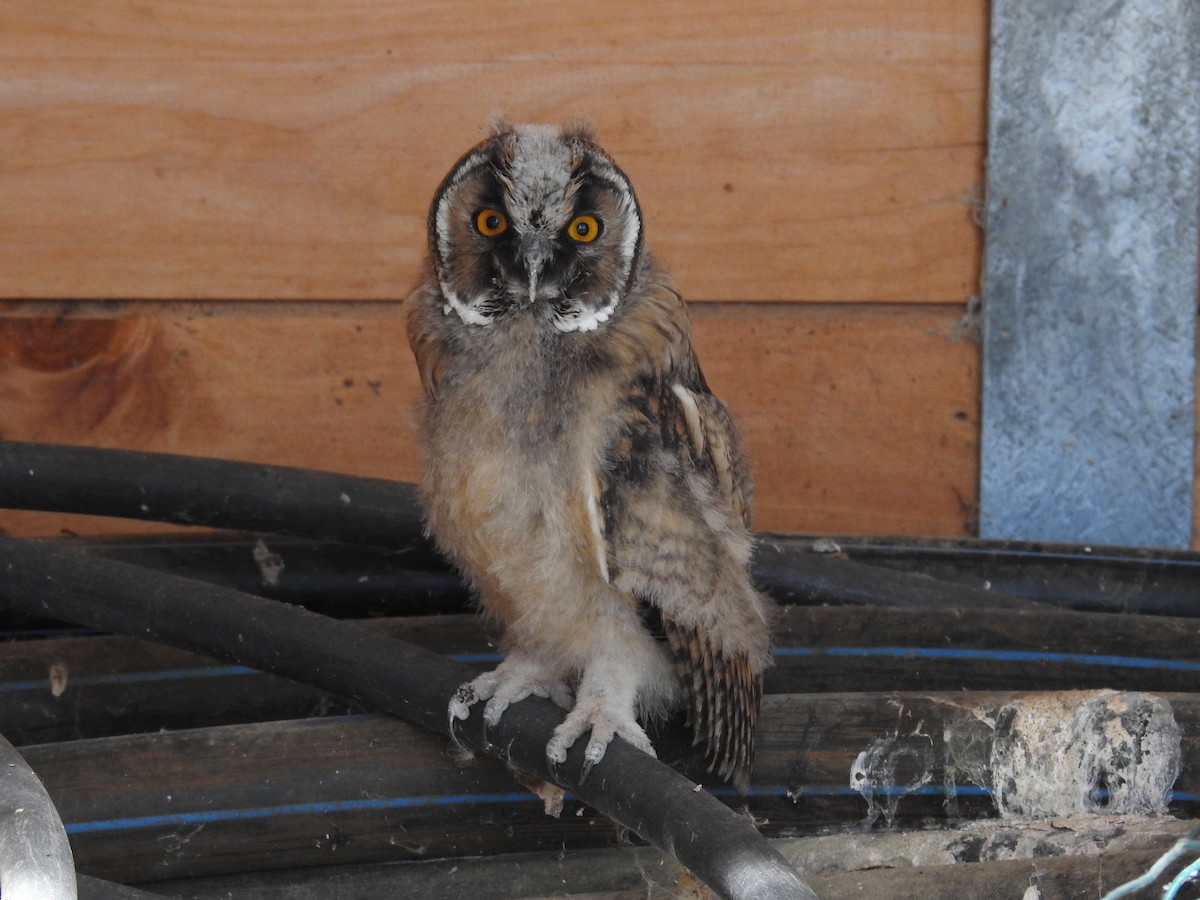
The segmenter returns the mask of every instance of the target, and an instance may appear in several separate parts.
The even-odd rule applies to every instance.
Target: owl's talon
[[[461,684],[452,696],[449,702],[447,711],[449,732],[452,742],[461,749],[465,747],[459,739],[455,729],[456,721],[466,721],[470,716],[471,707],[485,697],[480,693],[488,688],[483,679],[487,676],[482,676],[478,679]]]
[[[468,706],[472,705],[478,699],[472,682],[466,682],[459,686],[454,696],[454,699]]]
[[[648,737],[631,713],[623,714],[598,703],[584,710],[577,707],[556,729],[546,748],[547,760],[551,765],[560,764],[566,760],[567,752],[583,734],[590,729],[591,735],[586,746],[580,774],[580,784],[584,782],[595,765],[602,761],[613,738],[619,735],[637,749],[655,758],[657,756]]]
[[[454,721],[469,719],[471,708],[481,701],[486,701],[483,712],[483,734],[486,741],[488,729],[497,726],[510,705],[531,696],[551,698],[558,702],[571,696],[570,690],[562,679],[551,675],[543,665],[532,659],[515,655],[509,657],[495,669],[461,685],[450,699],[448,710],[452,736]]]
[[[496,726],[499,722],[503,714],[510,705],[508,701],[498,697],[492,697],[485,706],[483,717],[485,725],[490,728]]]
[[[480,699],[476,695],[472,683],[468,682],[460,686],[450,700],[448,711],[452,725],[454,720],[466,720],[470,714],[470,707]]]
[[[496,726],[503,715],[511,705],[532,696],[544,698],[551,696],[551,689],[541,669],[530,665],[516,665],[497,680],[497,685],[484,710],[484,722],[490,727]]]
[[[552,770],[566,761],[567,754],[570,744],[564,745],[556,733],[546,745],[546,756],[548,764]]]

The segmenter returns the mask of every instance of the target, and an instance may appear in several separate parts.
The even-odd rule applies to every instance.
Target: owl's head
[[[451,170],[434,196],[429,222],[431,257],[447,314],[455,314],[469,326],[485,326],[507,315],[530,314],[543,318],[562,332],[592,331],[610,319],[637,275],[642,245],[641,217],[637,201],[627,178],[584,128],[568,129],[542,125],[510,126],[498,123],[491,136],[466,154]]]

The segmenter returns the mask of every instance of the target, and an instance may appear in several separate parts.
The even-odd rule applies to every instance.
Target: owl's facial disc
[[[526,126],[497,134],[465,156],[442,184],[431,213],[431,251],[446,310],[470,325],[487,325],[499,317],[525,310],[544,319],[561,332],[592,331],[610,319],[635,277],[641,246],[641,215],[628,180],[603,151],[583,135],[567,134],[548,126]]]

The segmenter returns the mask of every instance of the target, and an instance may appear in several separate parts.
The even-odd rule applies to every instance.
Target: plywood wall
[[[500,110],[515,120],[557,121],[585,113],[634,182],[646,213],[648,245],[671,266],[693,309],[699,351],[712,386],[730,402],[745,430],[758,475],[758,527],[799,531],[960,535],[971,530],[977,489],[978,349],[961,323],[980,276],[980,234],[973,217],[984,157],[987,6],[983,0],[761,0],[752,3],[348,2],[341,0],[26,2],[0,7],[0,438],[185,452],[409,479],[419,470],[410,418],[418,388],[398,309],[424,256],[426,206],[444,172]],[[103,529],[112,524],[0,512],[0,528],[16,534]]]

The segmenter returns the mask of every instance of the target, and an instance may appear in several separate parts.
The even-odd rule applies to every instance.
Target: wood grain
[[[419,475],[413,418],[420,385],[395,306],[226,305],[188,310],[154,304],[133,307],[123,315],[42,317],[0,316],[0,439],[42,441],[205,455],[411,480]],[[710,384],[731,405],[747,438],[757,482],[756,528],[785,531],[961,535],[970,530],[977,477],[977,346],[950,337],[962,311],[952,307],[724,306],[698,304],[692,307],[697,348]],[[41,514],[3,512],[0,527],[12,534],[130,531],[130,525]]]
[[[631,2],[566,6],[542,0],[499,6],[453,3],[268,2],[244,8],[217,1],[119,3],[8,4],[0,10],[0,123],[0,297],[194,299],[396,299],[412,285],[423,253],[425,210],[439,179],[498,109],[517,119],[558,120],[586,112],[640,190],[651,246],[673,266],[687,295],[707,300],[904,301],[960,302],[976,291],[981,247],[970,204],[983,169],[986,3],[954,0],[844,3],[769,0],[733,7],[708,0],[679,9]]]
[[[698,352],[713,389],[730,403],[749,444],[756,481],[755,527],[764,530],[933,535],[968,534],[974,528],[978,434],[978,347],[955,336],[962,310],[925,308],[757,307],[696,306],[693,311]]]
[[[115,43],[130,58],[172,60],[199,52],[205,59],[228,60],[251,58],[291,61],[302,51],[317,51],[320,58],[394,58],[398,64],[440,64],[541,58],[566,64],[579,61],[679,63],[698,57],[716,62],[788,62],[800,59],[845,59],[865,55],[897,60],[955,59],[974,51],[975,30],[986,13],[986,4],[940,0],[867,0],[853,4],[807,0],[758,0],[735,7],[718,0],[695,0],[687,5],[687,16],[669,5],[646,6],[623,0],[608,4],[577,5],[568,9],[544,0],[521,0],[499,7],[458,1],[410,0],[401,9],[387,0],[266,0],[250,5],[208,0],[189,2],[109,3],[100,7],[85,0],[61,0],[53,5],[8,4],[3,11],[5,41],[0,46],[0,59],[48,58],[93,59],[110,55]]]

